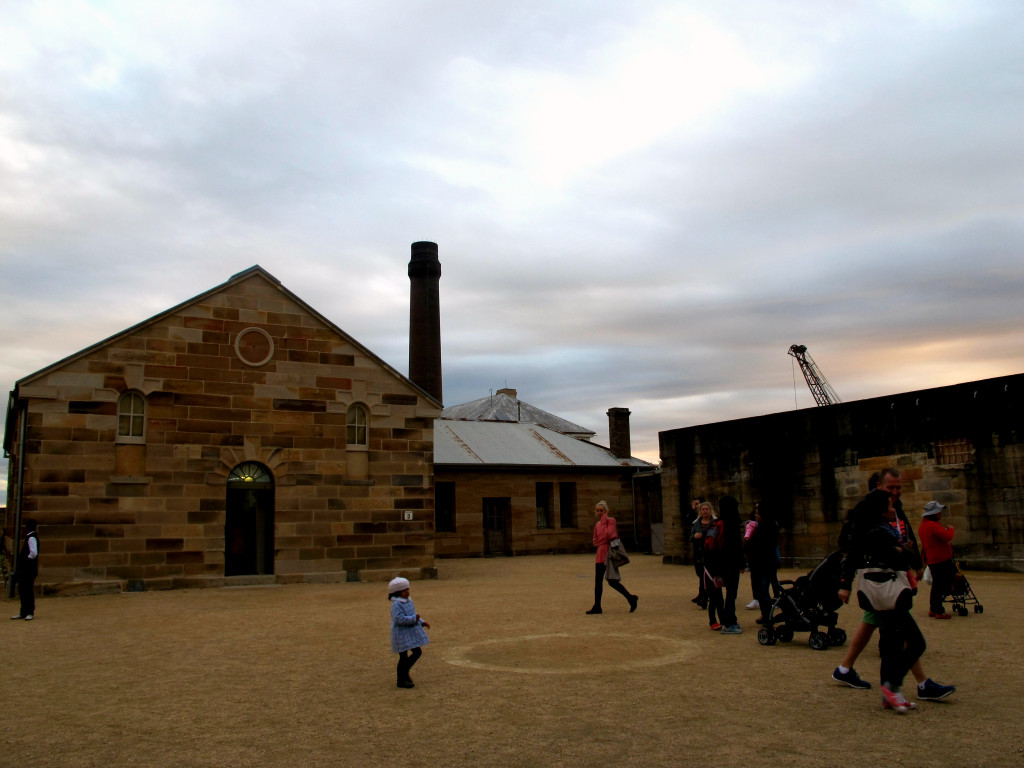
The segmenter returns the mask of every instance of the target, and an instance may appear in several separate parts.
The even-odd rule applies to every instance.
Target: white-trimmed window
[[[143,443],[145,439],[146,415],[146,401],[138,392],[125,392],[118,400],[118,420],[117,441],[123,443]]]
[[[368,446],[368,414],[367,410],[363,405],[357,404],[352,404],[347,411],[347,439],[346,441],[348,446]]]

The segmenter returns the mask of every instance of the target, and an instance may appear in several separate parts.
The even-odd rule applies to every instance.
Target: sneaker
[[[29,614],[24,617],[24,620],[29,621],[33,620],[34,616],[33,614]]]
[[[943,685],[935,682],[928,677],[924,683],[918,686],[918,692],[917,697],[919,700],[936,701],[943,699],[956,691],[956,687],[951,685]]]
[[[891,690],[887,684],[883,684],[881,688],[883,699],[883,708],[888,709],[892,709],[900,713],[906,712],[915,708],[917,706],[905,698],[901,692]]]
[[[841,682],[853,688],[862,689],[870,689],[872,684],[862,679],[854,669],[849,669],[846,673],[842,673],[838,667],[832,672],[832,678],[837,681]]]
[[[11,620],[20,620],[24,618],[22,615],[18,614],[10,617]]]
[[[756,610],[760,608],[759,600],[755,599],[746,605],[746,609],[751,610]]]
[[[744,631],[742,629],[738,624],[734,624],[722,628],[722,634],[740,634]]]
[[[942,613],[934,614],[933,618],[943,620],[948,620],[952,618],[952,614]]]
[[[713,631],[718,631],[722,629],[722,624],[716,622],[709,625],[709,629]]]

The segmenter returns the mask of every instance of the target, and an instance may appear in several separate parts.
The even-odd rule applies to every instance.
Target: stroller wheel
[[[842,628],[834,628],[828,631],[828,640],[831,645],[840,646],[846,643],[847,639],[847,633]]]
[[[760,628],[757,635],[758,640],[761,645],[776,645],[776,638],[773,632],[767,628]]]
[[[794,632],[790,627],[783,625],[776,630],[776,636],[779,641],[784,642],[791,642],[794,636]]]
[[[962,617],[966,617],[969,613],[966,607],[964,606],[958,608],[958,614]]]
[[[974,607],[974,612],[978,614],[984,613],[983,612],[983,606],[977,603]]]
[[[825,633],[819,631],[815,631],[810,633],[808,642],[811,648],[815,650],[823,650],[827,648],[829,644],[828,638]]]

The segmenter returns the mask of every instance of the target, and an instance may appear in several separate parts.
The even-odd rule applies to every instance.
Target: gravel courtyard
[[[709,632],[705,614],[689,602],[696,587],[692,568],[662,565],[660,557],[637,556],[623,571],[624,583],[641,598],[634,615],[620,596],[606,589],[604,615],[584,616],[592,597],[593,556],[549,556],[507,559],[438,561],[440,580],[411,585],[416,608],[431,624],[431,642],[413,673],[416,689],[398,690],[388,640],[389,615],[385,584],[295,585],[40,599],[35,622],[1,620],[0,630],[0,702],[6,715],[0,746],[0,765],[77,766],[700,766],[1024,766],[1024,614],[1016,601],[1024,597],[1024,574],[968,573],[985,612],[938,622],[927,618],[927,600],[919,597],[914,611],[930,645],[923,661],[928,675],[960,687],[951,698],[902,715],[882,710],[877,690],[853,691],[829,679],[843,649],[811,650],[803,633],[790,644],[758,645],[746,574],[740,589],[741,636]],[[872,644],[856,667],[877,689],[878,653]],[[852,634],[859,621],[859,610],[844,607],[839,624]],[[17,601],[7,600],[8,616],[17,612]]]

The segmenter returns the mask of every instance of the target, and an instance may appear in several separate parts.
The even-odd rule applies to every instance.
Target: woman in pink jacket
[[[603,612],[601,606],[609,545],[618,535],[615,519],[608,516],[608,508],[605,501],[599,501],[595,508],[595,516],[597,520],[594,531],[593,543],[597,547],[595,571],[595,592],[594,605],[586,614],[599,614]],[[629,593],[622,585],[619,579],[609,579],[608,584],[625,597],[629,603],[631,613],[637,609],[638,597]]]

